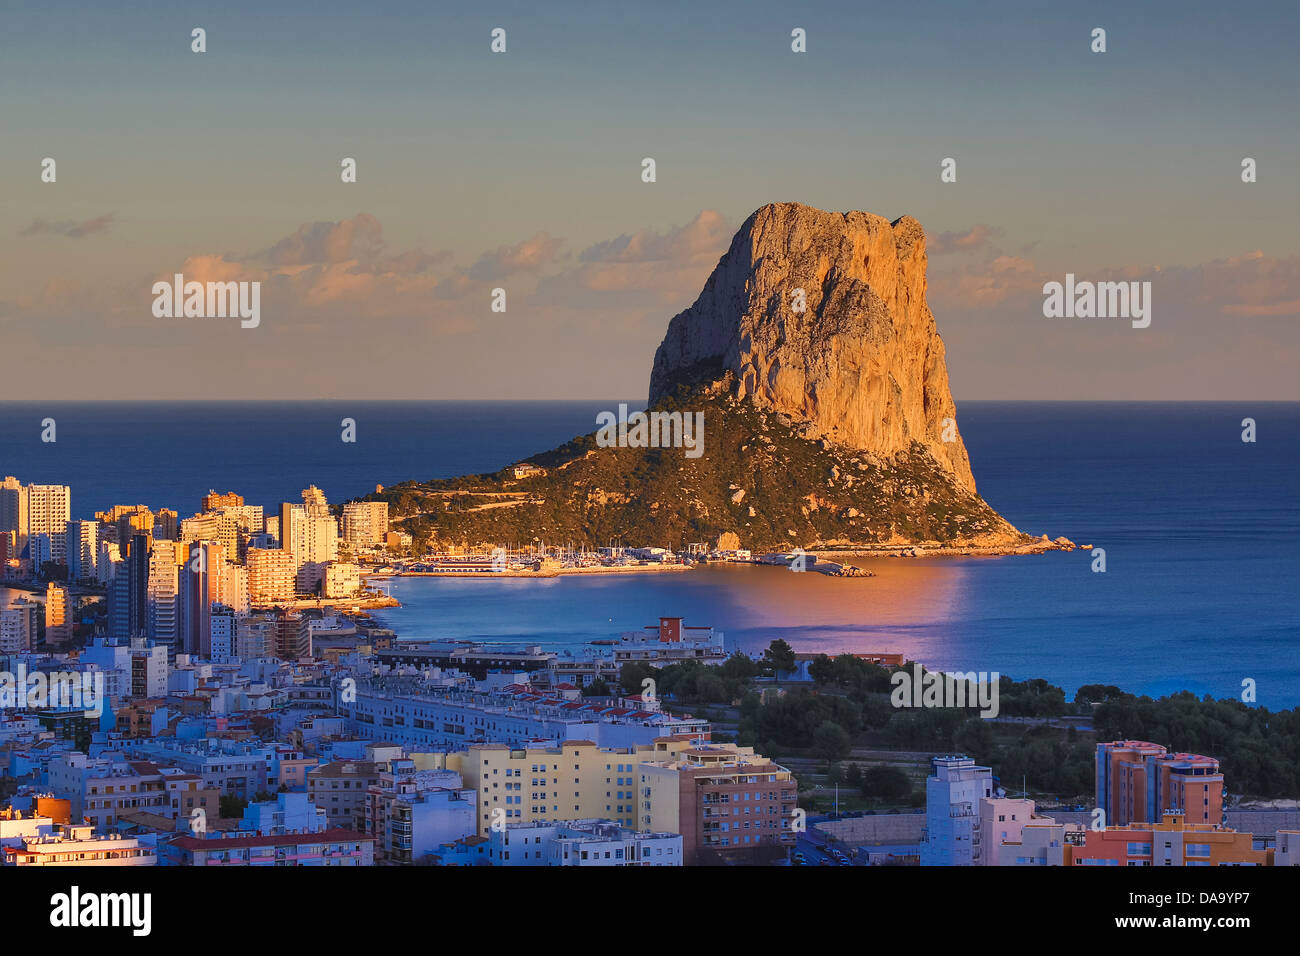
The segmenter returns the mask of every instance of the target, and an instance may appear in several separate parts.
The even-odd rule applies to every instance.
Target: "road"
[[[835,840],[816,828],[815,823],[822,818],[808,818],[808,829],[798,836],[795,851],[803,853],[809,866],[820,866],[822,860],[828,860],[833,865],[837,865],[829,851],[833,848],[837,848],[850,858],[854,866],[867,866],[865,858],[856,853],[854,848]]]

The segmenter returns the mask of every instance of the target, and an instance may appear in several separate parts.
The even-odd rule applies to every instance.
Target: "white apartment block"
[[[4,864],[8,866],[157,866],[156,847],[135,837],[125,837],[115,834],[97,836],[90,825],[56,826],[51,833],[22,839],[18,846],[4,848]]]
[[[934,773],[926,781],[926,827],[920,855],[921,866],[959,866],[982,865],[985,838],[981,825],[980,801],[992,797],[992,774],[990,768],[977,766],[972,759],[964,756],[935,757],[932,762]]]
[[[361,570],[359,566],[351,563],[332,562],[324,568],[324,581],[323,595],[328,598],[340,598],[354,596],[361,588]]]
[[[383,501],[376,502],[350,502],[343,505],[342,516],[342,536],[352,548],[366,548],[382,545],[389,526],[388,503]]]
[[[250,548],[247,553],[249,599],[252,604],[270,604],[292,600],[295,592],[295,580],[297,568],[293,554],[286,549],[264,549]]]
[[[177,619],[179,579],[175,548],[168,542],[157,542],[150,553],[147,586],[148,632],[151,639],[161,644],[175,647],[178,639]]]
[[[707,720],[610,707],[590,702],[574,707],[564,698],[547,699],[524,693],[478,694],[452,690],[416,679],[386,677],[357,683],[354,701],[344,701],[336,687],[335,712],[349,720],[349,728],[360,736],[374,736],[414,750],[462,749],[476,742],[494,742],[519,747],[587,740],[601,747],[632,747],[651,744],[659,737],[709,734],[710,726]]]
[[[66,530],[70,515],[70,490],[69,486],[30,484],[23,489],[26,502],[27,530],[19,529],[20,536],[24,534],[29,536],[43,534],[49,538],[50,560],[64,562],[66,557]]]
[[[247,614],[251,607],[249,588],[249,572],[245,566],[225,561],[221,564],[217,585],[218,595],[217,600],[239,614]]]
[[[31,649],[37,635],[37,616],[41,607],[38,603],[20,599],[6,607],[0,607],[0,654],[16,654]]]

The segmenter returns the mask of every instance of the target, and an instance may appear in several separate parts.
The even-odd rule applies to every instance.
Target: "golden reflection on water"
[[[708,566],[689,573],[700,576],[697,583],[728,593],[731,617],[724,626],[749,630],[768,628],[791,643],[800,652],[834,654],[844,652],[900,652],[917,659],[943,645],[943,625],[957,621],[964,606],[972,569],[969,559],[896,559],[856,559],[853,563],[876,574],[870,578],[836,578],[814,572],[795,573],[776,567],[750,566]]]

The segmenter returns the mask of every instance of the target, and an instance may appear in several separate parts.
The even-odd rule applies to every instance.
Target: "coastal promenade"
[[[490,569],[469,570],[452,568],[435,571],[403,571],[386,574],[370,573],[363,575],[364,579],[381,581],[386,579],[407,577],[496,579],[501,578],[550,578],[575,575],[624,574],[687,571],[691,570],[694,565],[648,563],[632,565],[556,567],[537,570],[519,569],[494,570]]]

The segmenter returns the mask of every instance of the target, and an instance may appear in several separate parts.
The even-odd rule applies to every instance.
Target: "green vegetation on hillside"
[[[620,681],[625,691],[638,692],[645,677],[655,678],[660,695],[685,705],[735,703],[736,741],[774,758],[816,758],[832,777],[845,771],[833,768],[856,748],[917,754],[960,751],[991,767],[1009,791],[1026,788],[1069,800],[1089,798],[1094,789],[1096,740],[1147,739],[1173,750],[1199,753],[1218,758],[1230,793],[1266,799],[1294,796],[1300,785],[1300,708],[1278,712],[1184,692],[1157,699],[1129,694],[1114,686],[1084,685],[1070,702],[1062,689],[1040,679],[1020,681],[1000,677],[997,722],[981,718],[977,708],[895,708],[889,700],[895,671],[850,655],[820,656],[809,665],[813,685],[755,683],[774,674],[772,656],[783,657],[783,642],[776,642],[761,664],[738,654],[717,668],[690,661],[660,669],[643,664],[625,665]],[[875,798],[902,789],[896,777],[869,773],[861,778],[864,794],[868,776]]]
[[[680,548],[690,543],[714,541],[722,532],[736,532],[742,546],[760,551],[925,540],[957,545],[998,537],[1022,538],[980,498],[959,487],[919,443],[895,461],[877,462],[864,453],[806,436],[802,423],[722,395],[684,391],[655,409],[662,412],[704,413],[703,455],[690,459],[681,448],[598,448],[594,432],[526,460],[548,470],[543,474],[516,480],[512,467],[493,473],[394,485],[367,498],[388,501],[392,518],[419,540],[473,547],[486,544],[583,541],[594,546],[619,538],[623,543]]]

